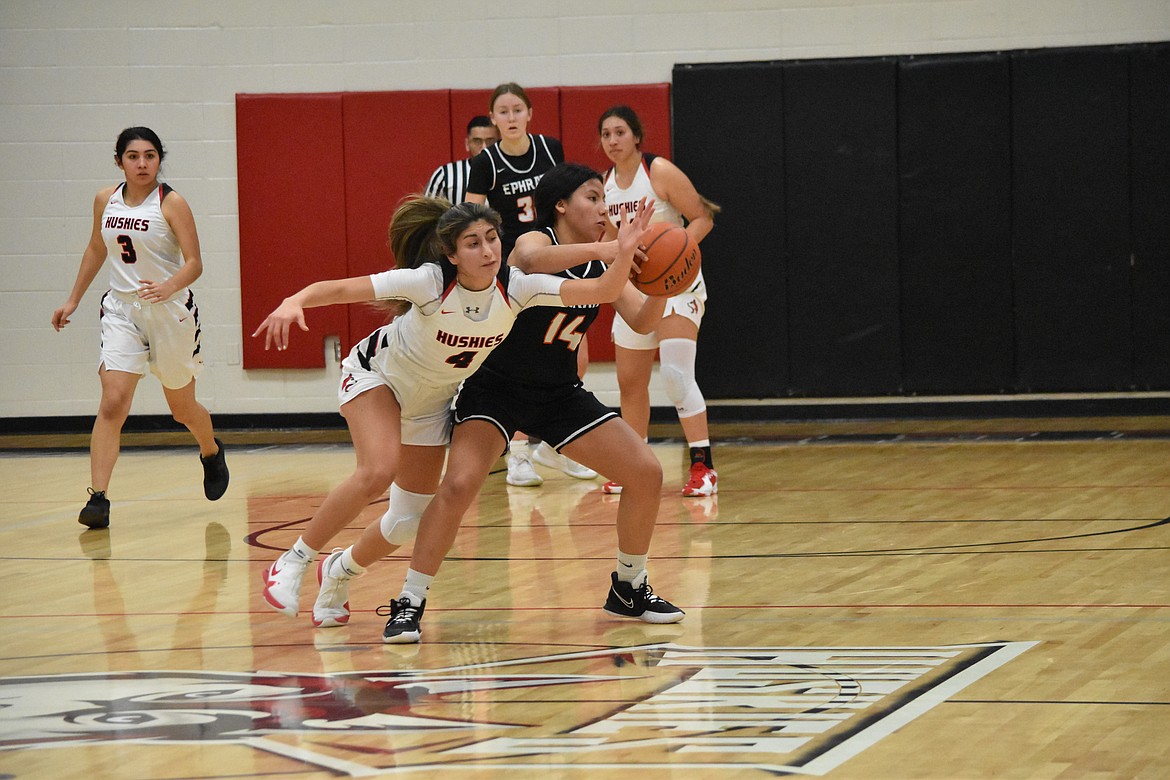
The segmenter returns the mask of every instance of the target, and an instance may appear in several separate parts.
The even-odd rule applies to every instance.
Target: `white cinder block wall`
[[[48,322],[73,282],[91,225],[94,192],[122,178],[111,160],[114,139],[123,126],[146,125],[158,131],[168,149],[164,175],[192,203],[201,239],[206,271],[195,287],[202,312],[207,369],[199,381],[199,396],[214,413],[335,412],[337,370],[244,372],[240,364],[241,334],[258,324],[240,322],[234,96],[238,93],[454,88],[487,88],[506,80],[530,86],[666,82],[675,63],[953,52],[1170,40],[1170,0],[668,0],[567,2],[530,0],[491,3],[442,0],[222,0],[135,2],[104,0],[3,0],[0,4],[0,340],[0,418],[94,414],[98,402],[96,313],[105,273],[96,280],[69,328],[56,334]],[[140,385],[134,413],[159,414],[167,412],[158,383],[152,377]],[[595,365],[587,381],[609,404],[618,405],[612,371]],[[655,404],[668,405],[656,389]]]

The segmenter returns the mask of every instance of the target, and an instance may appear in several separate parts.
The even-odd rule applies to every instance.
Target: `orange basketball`
[[[686,291],[694,281],[700,269],[701,257],[699,248],[683,227],[669,222],[659,222],[651,225],[642,242],[647,259],[641,263],[641,269],[631,281],[643,293],[653,296],[672,296]]]

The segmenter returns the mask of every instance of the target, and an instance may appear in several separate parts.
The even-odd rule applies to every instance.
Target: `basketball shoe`
[[[390,616],[383,633],[382,642],[390,644],[398,644],[419,643],[421,636],[420,621],[426,605],[426,599],[422,600],[418,606],[414,606],[408,597],[404,595],[387,606],[382,606],[377,609],[377,614],[384,616],[388,609]]]
[[[200,457],[204,472],[204,490],[206,498],[213,501],[217,500],[225,494],[229,481],[229,472],[226,463],[224,445],[217,437],[215,441],[219,448],[215,455],[207,457]]]
[[[92,529],[103,529],[109,527],[110,504],[105,491],[95,491],[91,488],[87,488],[90,498],[79,514],[78,522]]]
[[[525,445],[523,449],[518,449],[508,455],[507,460],[508,469],[506,479],[508,485],[524,487],[537,486],[543,484],[543,479],[535,470]]]
[[[312,621],[315,626],[321,628],[338,627],[347,624],[350,618],[350,609],[348,599],[348,588],[350,579],[339,566],[332,565],[345,551],[341,548],[335,548],[332,553],[320,561],[317,572],[319,586],[319,593],[313,607]]]
[[[597,472],[577,462],[558,452],[545,442],[541,441],[537,446],[531,457],[533,461],[541,465],[558,470],[573,478],[584,480],[589,480],[597,478]]]
[[[264,598],[275,610],[294,618],[298,612],[299,592],[304,574],[309,562],[292,551],[285,551],[264,573],[263,578],[265,585],[263,591]]]
[[[708,496],[717,494],[717,474],[715,470],[708,467],[699,460],[691,464],[689,478],[682,490],[682,495],[687,497]]]
[[[603,610],[612,616],[637,618],[645,622],[658,624],[679,622],[686,614],[677,607],[654,594],[646,580],[637,588],[631,583],[619,580],[616,572],[611,572],[611,586]]]
[[[602,487],[603,493],[611,495],[617,495],[622,493],[622,485],[614,481],[607,481]]]

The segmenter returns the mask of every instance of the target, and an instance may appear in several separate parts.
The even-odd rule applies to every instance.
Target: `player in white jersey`
[[[517,315],[526,308],[612,302],[623,291],[633,266],[632,255],[615,261],[599,279],[568,279],[542,274],[527,274],[501,264],[498,214],[486,206],[415,196],[396,210],[390,229],[391,250],[402,267],[374,275],[313,283],[285,300],[253,333],[265,336],[265,347],[285,348],[292,324],[306,331],[304,308],[376,300],[405,301],[407,309],[354,347],[343,363],[340,390],[341,409],[354,443],[357,466],[353,474],[329,493],[297,542],[265,571],[263,596],[270,606],[290,616],[297,615],[301,580],[307,566],[331,538],[390,487],[390,506],[383,521],[369,526],[362,536],[384,542],[412,530],[438,486],[451,426],[451,403],[459,385],[509,333]],[[349,621],[348,607],[326,614],[314,614],[315,625],[338,625]],[[345,556],[340,564],[356,574],[373,561]]]
[[[468,122],[465,140],[466,158],[441,165],[432,173],[424,192],[427,196],[445,199],[456,204],[466,200],[467,185],[471,169],[471,160],[487,146],[496,143],[499,139],[499,132],[486,115],[476,115]]]
[[[123,130],[115,144],[115,162],[124,174],[125,182],[100,190],[95,197],[93,229],[72,290],[65,304],[54,311],[51,322],[57,331],[65,327],[104,264],[109,270],[109,289],[101,300],[101,346],[98,371],[103,393],[90,440],[91,498],[79,514],[79,522],[95,530],[109,527],[110,503],[106,495],[120,448],[120,432],[129,414],[137,384],[148,369],[159,378],[172,416],[190,430],[199,444],[207,499],[218,500],[227,489],[229,477],[222,443],[216,438],[210,414],[196,399],[195,378],[203,367],[199,313],[189,285],[199,278],[203,269],[194,217],[187,202],[167,185],[158,183],[158,174],[165,152],[158,136],[147,127],[133,127]]]
[[[618,556],[604,607],[609,614],[657,623],[678,622],[684,612],[655,594],[648,583],[647,560],[661,497],[662,467],[651,450],[633,430],[580,384],[576,354],[583,336],[599,310],[599,306],[539,307],[522,312],[509,336],[460,387],[446,472],[435,498],[423,514],[402,593],[391,601],[383,643],[418,643],[428,590],[453,542],[463,517],[479,492],[497,456],[517,430],[530,431],[590,462],[627,484],[617,511]],[[606,214],[600,174],[584,166],[562,163],[546,173],[535,192],[538,230],[521,235],[508,264],[574,279],[596,278],[621,251],[634,254],[638,235],[627,228],[617,241],[597,242]],[[344,614],[350,577],[341,565],[344,551],[325,558],[320,567],[321,591],[313,610],[316,615]],[[665,298],[647,298],[628,283],[614,304],[637,326],[649,331],[661,319]],[[365,537],[353,548],[352,557],[360,564],[387,556],[410,537],[401,526],[383,538]]]
[[[616,315],[612,329],[623,419],[642,435],[647,436],[650,413],[649,386],[656,348],[660,359],[660,373],[668,396],[673,402],[690,449],[690,472],[682,490],[683,496],[705,496],[717,493],[717,478],[712,459],[705,400],[695,378],[697,340],[707,295],[701,271],[693,285],[685,292],[670,298],[662,321],[652,335],[638,334]],[[669,160],[640,151],[643,130],[635,111],[626,106],[614,106],[603,113],[597,125],[603,149],[614,165],[606,175],[604,189],[611,223],[616,226],[620,210],[644,198],[656,201],[655,221],[667,220],[683,226],[697,245],[712,230],[719,207],[699,195],[689,178]],[[621,485],[611,481],[602,488],[609,493],[621,493]]]

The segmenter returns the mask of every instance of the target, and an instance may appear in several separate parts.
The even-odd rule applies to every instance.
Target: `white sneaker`
[[[312,622],[318,628],[338,627],[347,624],[350,618],[350,610],[348,600],[348,588],[351,577],[339,577],[330,575],[334,561],[340,557],[345,550],[337,548],[319,563],[317,575],[320,588],[318,596],[314,604]]]
[[[589,480],[597,478],[597,472],[577,462],[558,452],[545,442],[540,441],[532,455],[532,460],[541,465],[559,470],[571,477],[584,480]]]
[[[291,551],[286,551],[266,570],[263,576],[264,584],[263,595],[266,601],[276,610],[291,617],[296,617],[298,610],[299,592],[305,571],[310,561],[299,556]]]
[[[515,486],[538,486],[543,483],[543,479],[535,470],[528,454],[526,450],[509,454],[507,460],[508,467],[506,480],[507,484]]]

